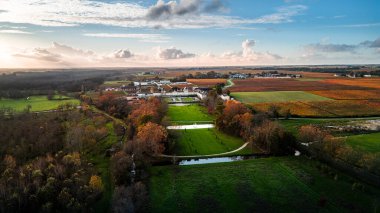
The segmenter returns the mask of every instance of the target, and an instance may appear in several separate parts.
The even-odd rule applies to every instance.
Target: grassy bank
[[[214,117],[206,112],[206,109],[196,104],[190,104],[192,105],[182,106],[178,106],[170,105],[168,111],[168,115],[173,124],[189,124],[207,122],[212,123],[214,119]]]
[[[278,158],[259,159],[228,163],[187,166],[175,166],[153,167],[151,171],[150,187],[151,207],[151,212],[251,212],[256,210],[262,212],[375,212],[379,207],[380,190],[364,185],[363,189],[359,189],[354,185],[359,185],[357,181],[319,163],[302,157],[280,157]]]
[[[195,129],[191,130],[176,130],[172,132],[176,137],[176,143],[172,154],[181,155],[200,155],[215,154],[227,152],[234,150],[242,146],[244,143],[242,139],[225,134],[215,129]],[[237,154],[250,154],[252,150],[246,148],[236,153]]]

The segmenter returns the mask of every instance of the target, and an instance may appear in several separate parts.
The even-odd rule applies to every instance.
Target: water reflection
[[[195,159],[183,160],[179,161],[179,165],[192,165],[203,164],[220,163],[227,162],[240,161],[245,160],[258,158],[258,156],[236,156],[232,157],[221,157],[211,158],[199,159]]]

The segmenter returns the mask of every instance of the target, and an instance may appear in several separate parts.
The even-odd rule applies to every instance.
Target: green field
[[[367,134],[351,136],[347,137],[347,143],[351,146],[355,148],[359,149],[366,152],[376,153],[380,153],[380,133],[374,133],[370,134]]]
[[[205,123],[213,123],[214,117],[210,115],[207,113],[205,108],[196,104],[190,104],[192,105],[183,106],[179,106],[169,105],[168,114],[169,117],[172,122],[173,123],[182,124]]]
[[[363,191],[353,188],[353,183],[358,182],[328,167],[321,168],[321,164],[303,157],[280,157],[276,158],[258,159],[228,163],[185,166],[175,166],[155,167],[151,168],[150,191],[150,212],[276,212],[376,212],[380,207],[380,191],[370,186],[365,186]]]
[[[309,93],[301,91],[281,91],[277,92],[239,92],[231,93],[231,96],[237,100],[246,103],[268,103],[281,102],[302,101],[321,101],[332,100],[327,98]]]
[[[73,99],[68,97],[64,97],[64,96],[60,99],[56,98],[52,100],[48,100],[46,96],[32,96],[28,99],[30,100],[24,99],[1,99],[0,102],[0,107],[8,107],[12,108],[16,111],[20,112],[26,109],[29,104],[31,107],[31,111],[43,111],[57,109],[59,105],[63,105],[67,103],[71,103],[77,105],[79,105],[79,100]]]
[[[215,154],[227,152],[234,150],[240,147],[244,144],[243,140],[239,138],[230,136],[223,133],[213,128],[211,129],[204,129],[180,130],[176,130],[171,133],[176,136],[176,143],[174,149],[172,153],[178,155],[200,155]],[[246,148],[233,154],[248,154],[252,153],[250,149]]]

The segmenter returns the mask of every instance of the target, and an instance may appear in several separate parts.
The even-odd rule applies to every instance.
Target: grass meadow
[[[231,93],[231,96],[237,100],[242,102],[245,103],[264,103],[281,102],[304,101],[324,101],[331,100],[331,99],[317,95],[301,91],[280,91],[278,92],[237,92]]]
[[[53,110],[58,108],[58,106],[70,103],[77,105],[79,105],[79,100],[78,100],[63,96],[61,99],[55,97],[54,99],[50,100],[48,100],[46,96],[31,96],[28,100],[26,99],[1,99],[0,102],[0,107],[8,107],[12,108],[16,111],[20,112],[26,109],[29,104],[31,107],[31,111],[40,111]]]
[[[192,105],[183,106],[179,106],[169,105],[168,114],[168,115],[170,119],[173,124],[184,124],[205,123],[212,123],[215,118],[207,113],[205,108],[200,106],[196,104],[190,104]]]
[[[232,151],[242,146],[244,143],[242,139],[225,134],[213,128],[211,129],[203,129],[181,130],[173,130],[172,133],[176,138],[176,143],[174,147],[173,154],[180,155],[202,155],[215,154]],[[234,154],[249,154],[253,152],[248,148],[246,148]]]
[[[256,209],[266,212],[294,212],[295,210],[303,212],[375,212],[379,207],[380,190],[366,185],[360,190],[354,187],[356,180],[317,162],[303,157],[279,157],[258,159],[227,163],[184,166],[174,166],[152,167],[151,172],[150,186],[151,212],[252,212]]]
[[[371,133],[373,134],[368,134],[356,135],[347,137],[347,144],[348,144],[354,148],[365,152],[376,153],[380,153],[380,133]]]

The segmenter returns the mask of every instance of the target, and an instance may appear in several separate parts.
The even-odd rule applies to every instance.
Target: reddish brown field
[[[187,82],[192,83],[199,86],[213,86],[219,83],[223,83],[225,84],[227,80],[225,79],[187,79]]]
[[[327,79],[322,82],[337,84],[351,86],[357,86],[369,88],[373,88],[380,89],[380,78],[360,78],[356,79]]]
[[[361,87],[344,85],[340,84],[336,84],[318,81],[300,81],[293,79],[245,79],[243,80],[235,80],[232,82],[236,85],[228,89],[232,92],[248,92],[271,91],[307,91],[328,90],[345,90],[364,89]]]
[[[269,103],[251,104],[255,110],[266,112],[264,111],[268,111],[269,107],[274,105],[278,107],[280,115],[284,116],[287,110],[290,110],[290,112],[293,116],[302,117],[347,117],[370,116],[376,116],[380,115],[380,101],[376,101],[372,100],[371,101],[355,100],[339,100],[335,101],[311,102],[299,102],[277,103],[273,104]]]
[[[329,98],[339,100],[371,100],[376,99],[376,100],[380,99],[380,90],[326,90],[322,91],[310,91],[310,93]]]
[[[289,111],[293,116],[302,117],[333,117],[334,115],[330,113],[315,107],[309,104],[306,104],[302,102],[288,102],[284,103],[266,103],[252,104],[253,108],[258,111],[264,112],[268,111],[269,107],[274,106],[276,106],[279,110],[279,112],[281,116],[285,116],[286,113],[289,109]]]

